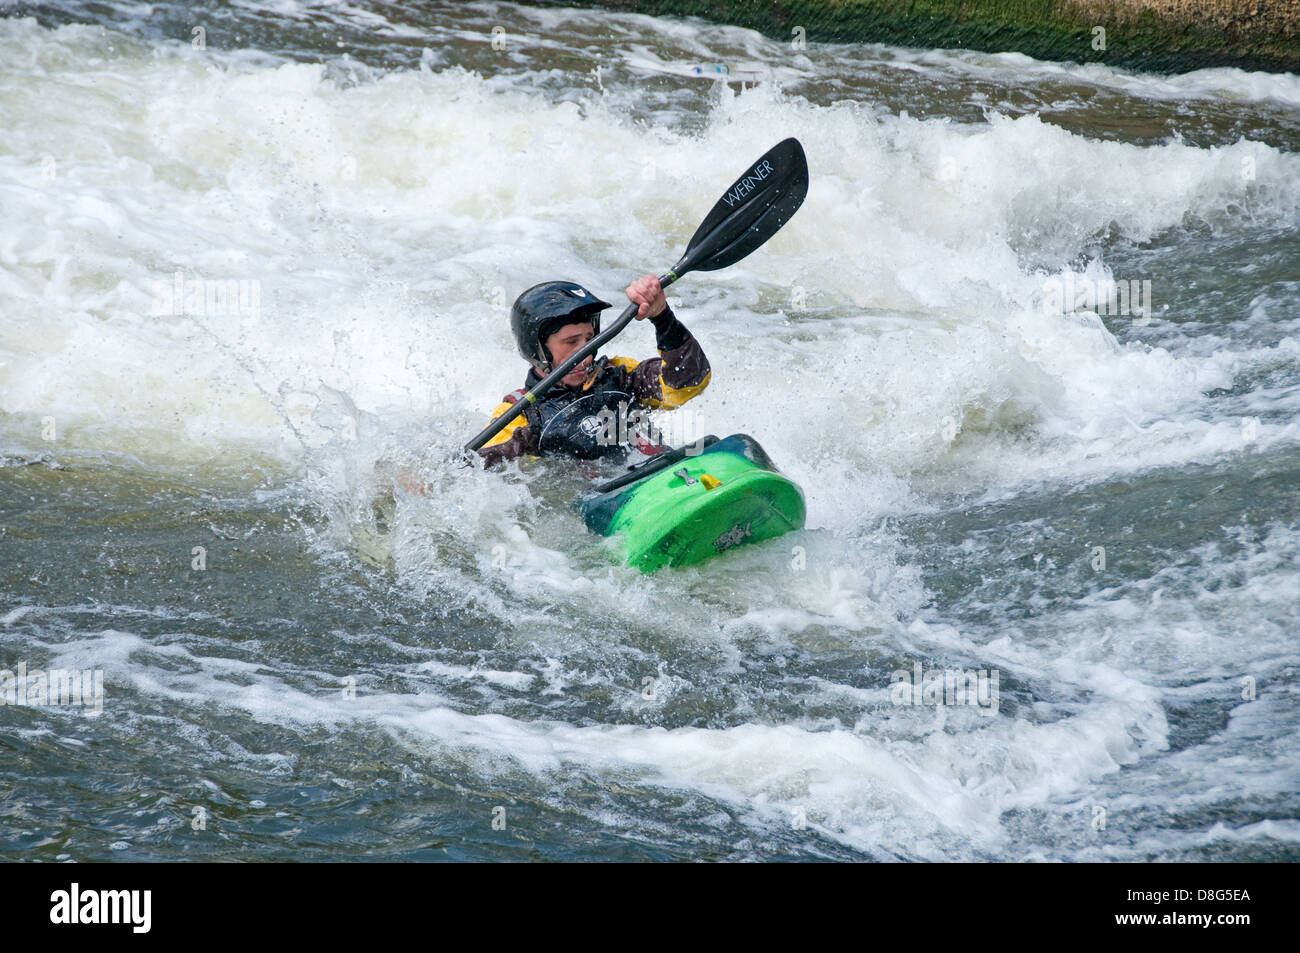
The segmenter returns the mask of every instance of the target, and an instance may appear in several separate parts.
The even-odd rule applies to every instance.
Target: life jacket
[[[630,414],[644,409],[632,392],[627,369],[602,357],[582,388],[556,387],[522,413],[528,426],[536,436],[539,452],[544,455],[565,455],[588,460],[627,454],[633,447],[648,455],[661,452],[664,448],[648,439],[627,422]],[[527,390],[521,389],[505,398],[512,403],[522,398]],[[531,388],[541,379],[531,370],[525,388]]]

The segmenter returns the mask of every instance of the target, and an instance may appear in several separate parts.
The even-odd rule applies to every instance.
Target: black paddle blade
[[[772,148],[739,177],[721,198],[693,235],[681,260],[673,270],[678,276],[693,270],[717,270],[741,260],[766,242],[793,216],[805,199],[809,182],[808,168],[803,148],[796,138],[787,138]]]

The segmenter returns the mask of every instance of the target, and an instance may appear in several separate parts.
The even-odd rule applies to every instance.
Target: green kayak
[[[579,502],[579,509],[589,529],[597,534],[619,537],[626,562],[649,573],[663,566],[682,566],[697,563],[732,548],[776,537],[804,527],[805,505],[801,488],[779,473],[759,444],[747,435],[739,434],[720,439],[708,436],[699,445],[659,454],[626,475],[596,488],[596,493]]]

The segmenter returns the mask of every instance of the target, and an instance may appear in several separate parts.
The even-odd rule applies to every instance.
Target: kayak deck
[[[802,490],[794,483],[779,473],[757,442],[747,435],[737,434],[712,443],[695,456],[687,456],[636,482],[580,501],[579,508],[590,530],[603,535],[619,537],[627,563],[648,572],[664,566],[683,566],[697,563],[735,547],[773,538],[803,527],[806,513]]]

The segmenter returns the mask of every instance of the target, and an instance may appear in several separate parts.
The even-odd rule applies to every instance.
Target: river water
[[[702,22],[487,3],[109,3],[8,5],[0,22],[0,668],[101,672],[99,704],[20,704],[15,674],[0,715],[0,857],[10,860],[410,859],[415,860],[1300,860],[1300,78],[1224,69],[1166,78],[997,55],[778,41]],[[713,362],[710,388],[679,412],[679,432],[751,433],[807,494],[807,529],[697,566],[647,576],[618,564],[569,507],[580,479],[555,460],[486,474],[448,462],[525,372],[508,333],[508,305],[523,287],[554,277],[578,280],[613,302],[634,277],[669,268],[706,212],[747,163],[787,135],[804,143],[812,176],[806,205],[777,237],[738,266],[684,277],[668,297]],[[670,73],[723,62],[763,81],[728,85]],[[605,353],[651,356],[650,327],[635,323]],[[928,674],[969,673],[971,694],[925,695]],[[1118,313],[1092,303],[1109,280],[1135,291]]]

